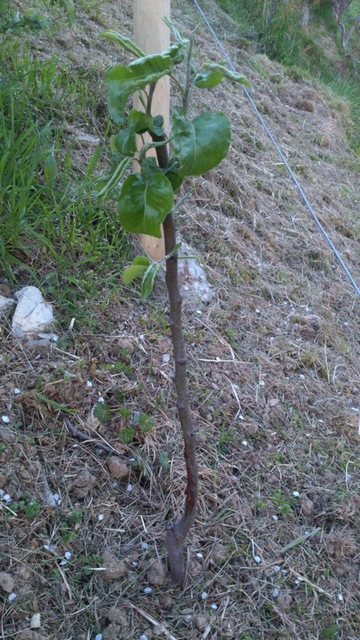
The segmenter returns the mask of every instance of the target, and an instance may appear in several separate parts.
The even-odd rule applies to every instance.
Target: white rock
[[[18,291],[15,295],[18,302],[12,321],[12,332],[15,337],[24,337],[33,335],[48,330],[54,321],[52,306],[44,301],[43,296],[38,288],[31,286],[27,286]]]
[[[32,617],[30,623],[30,628],[32,629],[36,629],[41,627],[41,618],[40,613],[34,613]]]
[[[11,298],[7,298],[1,295],[0,296],[0,316],[5,314],[11,307],[14,303],[15,305],[15,300]]]
[[[178,251],[179,258],[184,258],[189,255],[189,259],[180,259],[178,264],[179,266],[179,273],[181,281],[181,288],[184,293],[184,298],[207,303],[213,299],[214,295],[214,291],[207,279],[205,270],[197,259],[193,257],[197,254],[187,243],[182,242],[181,246]]]

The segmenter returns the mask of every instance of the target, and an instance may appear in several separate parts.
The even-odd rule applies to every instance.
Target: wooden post
[[[170,46],[170,31],[164,22],[162,18],[166,17],[170,18],[170,0],[134,0],[134,42],[147,54],[160,53]],[[167,133],[169,132],[170,108],[170,79],[167,77],[161,79],[157,83],[152,102],[152,111],[153,115],[162,115],[164,119],[164,126]],[[152,259],[158,260],[164,257],[165,253],[163,236],[160,240],[150,236],[140,235],[139,240],[144,249]],[[144,110],[138,98],[134,99],[134,109]],[[156,157],[155,150],[151,150],[155,153],[148,153]]]

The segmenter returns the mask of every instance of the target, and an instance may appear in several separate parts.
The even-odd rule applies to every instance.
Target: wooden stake
[[[146,54],[160,53],[170,46],[170,30],[163,21],[163,17],[170,17],[170,0],[134,0],[134,41]],[[158,81],[152,100],[152,115],[163,115],[165,131],[169,133],[170,91],[170,79],[166,77]],[[152,259],[158,260],[165,257],[164,238],[158,239],[150,236],[140,235],[139,239],[142,246]],[[139,110],[144,110],[138,98],[135,98],[133,107]],[[148,153],[156,158],[156,152],[153,150]]]

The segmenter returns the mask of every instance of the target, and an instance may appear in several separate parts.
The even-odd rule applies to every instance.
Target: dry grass
[[[172,380],[172,363],[162,356],[172,352],[166,325],[166,303],[159,288],[153,301],[145,306],[126,291],[100,291],[90,310],[100,328],[105,320],[109,331],[75,331],[59,349],[28,351],[3,328],[0,366],[2,385],[0,393],[1,413],[10,417],[10,426],[0,426],[0,486],[13,500],[1,503],[0,569],[14,578],[15,601],[4,592],[0,637],[39,640],[87,640],[102,632],[103,640],[151,638],[265,640],[359,639],[359,380],[358,301],[301,203],[295,190],[239,88],[222,85],[195,106],[215,105],[229,114],[234,129],[231,156],[215,172],[192,182],[192,196],[179,216],[181,234],[203,255],[217,298],[207,308],[185,303],[185,319],[193,409],[198,438],[201,489],[198,517],[188,545],[188,579],[181,593],[172,588],[165,573],[164,529],[167,521],[182,507],[184,471]],[[253,84],[253,94],[327,230],[359,281],[359,222],[356,216],[357,182],[342,124],[348,116],[310,81],[292,82],[279,64],[229,45],[229,50]],[[93,63],[102,70],[116,51],[107,43],[94,43],[93,32],[109,26],[130,33],[131,3],[102,3],[92,15],[78,12],[76,24],[53,43],[36,38],[45,57],[55,46],[60,55],[87,66],[90,46]],[[138,431],[130,446],[118,438],[137,412],[155,419],[148,433]],[[190,3],[174,3],[174,19],[187,30],[197,22]],[[103,424],[88,418],[101,396],[111,412]],[[98,443],[105,443],[126,458],[121,474]],[[233,25],[209,5],[221,35],[232,34]],[[212,53],[208,34],[201,26],[197,33],[198,52]],[[88,441],[76,440],[67,427],[67,418],[75,428],[88,435]],[[30,621],[35,613],[41,614],[41,628],[29,635]],[[51,506],[48,492],[60,498]],[[63,565],[65,552],[73,554]]]

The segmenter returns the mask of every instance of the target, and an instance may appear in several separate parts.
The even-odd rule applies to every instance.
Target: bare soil
[[[31,349],[12,337],[5,320],[1,327],[0,412],[11,420],[0,424],[0,558],[1,638],[28,640],[87,640],[101,633],[103,640],[150,638],[264,640],[359,640],[360,469],[359,460],[359,301],[305,207],[240,87],[222,84],[204,97],[196,97],[194,112],[204,106],[224,110],[232,121],[233,141],[230,155],[215,172],[188,182],[192,193],[177,216],[182,235],[202,256],[216,294],[209,306],[185,301],[184,310],[192,406],[197,432],[201,486],[198,518],[188,543],[188,576],[183,590],[174,589],[169,581],[164,543],[165,525],[182,508],[184,484],[182,445],[176,414],[170,337],[167,325],[167,303],[161,283],[146,305],[120,283],[115,290],[99,287],[97,298],[88,302],[95,330],[75,325],[71,333],[59,326],[60,346]],[[345,138],[351,119],[347,105],[311,80],[292,79],[284,68],[252,50],[236,46],[236,26],[209,1],[207,12],[238,69],[251,80],[253,98],[287,157],[316,212],[358,282],[360,278],[358,161]],[[114,46],[95,37],[106,26],[131,36],[132,4],[126,1],[76,9],[76,21],[50,41],[43,33],[32,37],[37,54],[45,58],[55,52],[59,58],[102,71],[121,55]],[[191,2],[174,2],[173,19],[185,35],[200,22]],[[202,23],[196,33],[197,54],[214,59],[215,46]],[[89,135],[99,135],[95,117],[90,124],[71,123]],[[149,431],[138,426],[139,414],[153,419]],[[109,410],[99,421],[99,404]],[[87,157],[85,141],[78,158]],[[126,430],[134,432],[127,443]]]

